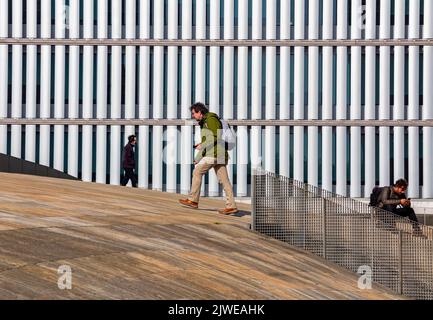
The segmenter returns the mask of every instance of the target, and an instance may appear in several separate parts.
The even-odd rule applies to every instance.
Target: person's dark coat
[[[400,194],[395,193],[392,186],[388,187],[384,187],[379,195],[378,200],[378,207],[382,209],[393,213],[396,215],[404,217],[408,217],[412,224],[415,233],[422,234],[422,232],[418,224],[418,220],[416,215],[414,209],[408,206],[399,206],[401,202],[401,199],[407,199],[405,192]],[[391,217],[384,217],[387,222],[392,221]]]
[[[394,211],[401,202],[401,199],[406,199],[406,195],[404,193],[400,194],[395,193],[392,186],[388,187],[383,188],[383,189],[379,195],[378,200],[378,207],[389,211]]]
[[[135,169],[135,161],[134,146],[129,143],[124,147],[123,152],[123,168]]]

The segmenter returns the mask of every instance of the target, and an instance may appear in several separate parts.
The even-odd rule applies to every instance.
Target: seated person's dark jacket
[[[399,204],[401,199],[406,199],[406,195],[404,193],[400,194],[395,193],[392,186],[388,187],[384,187],[380,194],[378,198],[378,207],[388,211],[392,211],[396,209]]]

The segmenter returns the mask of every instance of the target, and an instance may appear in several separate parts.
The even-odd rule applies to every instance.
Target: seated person
[[[400,179],[392,186],[384,187],[378,197],[378,203],[377,207],[403,217],[408,217],[412,223],[413,229],[415,234],[421,235],[422,233],[418,224],[418,220],[413,208],[411,208],[411,200],[406,198],[405,191],[407,190],[408,182],[404,179]]]

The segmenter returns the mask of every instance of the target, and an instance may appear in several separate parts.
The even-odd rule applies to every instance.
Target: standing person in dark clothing
[[[135,135],[130,135],[128,138],[128,144],[126,144],[123,150],[123,161],[122,161],[125,174],[121,182],[122,187],[123,186],[127,186],[126,185],[130,179],[132,183],[132,185],[135,189],[137,186],[137,179],[135,173],[135,158],[134,149],[137,140]]]
[[[389,211],[397,215],[409,218],[412,223],[414,233],[418,235],[422,234],[418,224],[418,220],[413,208],[411,208],[411,203],[410,199],[407,199],[405,193],[408,183],[405,179],[400,179],[392,186],[384,187],[379,195],[378,200],[378,207],[384,210]]]

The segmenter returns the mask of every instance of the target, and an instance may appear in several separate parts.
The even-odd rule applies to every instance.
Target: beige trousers
[[[218,164],[215,158],[208,157],[204,157],[195,167],[193,173],[191,191],[189,195],[189,200],[193,201],[198,203],[200,196],[202,180],[202,176],[208,172],[212,168],[214,168],[219,181],[223,186],[224,190],[226,194],[226,208],[236,208],[233,193],[233,189],[228,176],[226,164]]]

